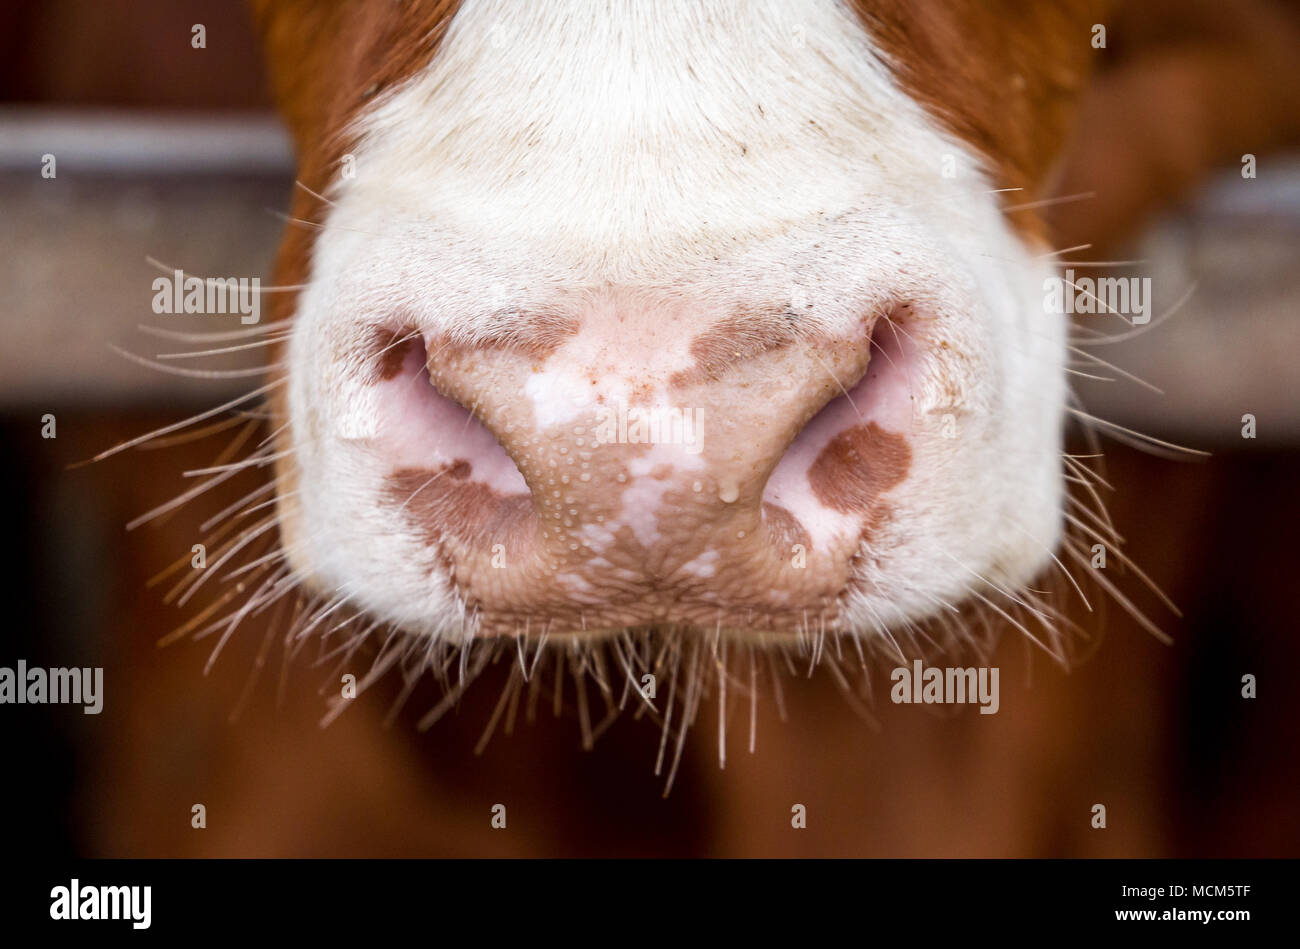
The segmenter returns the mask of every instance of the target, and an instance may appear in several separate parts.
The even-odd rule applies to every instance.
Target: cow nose
[[[596,632],[663,623],[792,633],[835,625],[840,598],[852,582],[854,561],[887,514],[887,493],[906,476],[911,454],[906,432],[906,335],[880,332],[888,317],[864,319],[846,333],[806,333],[786,314],[719,320],[701,329],[685,315],[629,316],[614,309],[573,324],[471,342],[432,336],[407,361],[427,366],[427,396],[436,401],[417,437],[425,455],[414,465],[408,452],[391,479],[389,498],[443,561],[483,634]]]

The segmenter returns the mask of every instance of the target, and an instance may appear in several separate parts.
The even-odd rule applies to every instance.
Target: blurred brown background
[[[1077,386],[1092,412],[1214,453],[1208,461],[1172,461],[1109,442],[1106,477],[1119,489],[1108,501],[1128,552],[1184,610],[1177,620],[1128,576],[1121,586],[1175,638],[1162,646],[1112,604],[1092,619],[1088,658],[1067,674],[1009,634],[999,650],[1003,706],[996,716],[942,715],[876,702],[877,729],[853,715],[825,674],[786,682],[787,723],[768,699],[760,703],[757,755],[747,755],[745,715],[734,715],[725,770],[718,769],[715,709],[705,706],[671,797],[651,773],[659,731],[624,718],[584,753],[573,709],[495,735],[481,757],[472,753],[500,692],[490,681],[471,690],[459,710],[422,735],[413,724],[438,696],[422,688],[390,729],[379,723],[399,683],[372,692],[327,729],[318,728],[328,669],[300,658],[282,679],[278,645],[233,725],[266,626],[245,628],[204,678],[210,644],[154,645],[187,615],[163,604],[147,579],[190,549],[201,521],[250,488],[247,481],[152,528],[125,533],[124,524],[187,486],[181,472],[210,464],[222,443],[197,441],[68,469],[111,445],[241,392],[245,384],[165,377],[112,354],[109,344],[156,356],[161,344],[133,327],[173,319],[150,312],[151,257],[195,273],[266,275],[292,183],[291,161],[270,110],[246,10],[225,0],[52,0],[0,3],[0,469],[10,514],[9,632],[0,665],[105,666],[105,712],[88,717],[74,707],[0,707],[0,735],[14,767],[2,793],[7,835],[23,849],[91,855],[572,855],[1191,856],[1300,855],[1295,577],[1300,575],[1295,492],[1300,480],[1300,409],[1294,386],[1300,341],[1300,166],[1279,141],[1260,144],[1260,178],[1246,182],[1231,168],[1177,197],[1114,255],[1140,259],[1155,283],[1157,311],[1197,288],[1175,320],[1100,354],[1166,390],[1163,398],[1124,381]],[[1112,146],[1104,160],[1076,169],[1077,188],[1105,195],[1126,140],[1097,133]],[[1117,24],[1105,77],[1131,77],[1139,51]],[[489,829],[490,806],[508,805],[509,831]],[[808,830],[790,830],[790,804],[808,806]],[[1107,804],[1108,829],[1090,829],[1091,805]],[[1259,677],[1259,699],[1240,698],[1242,674]],[[57,154],[58,178],[41,178],[40,155]],[[1242,414],[1257,415],[1259,438],[1240,438]],[[208,829],[190,828],[192,804],[207,806]],[[192,24],[206,25],[207,49],[190,47]],[[57,416],[57,439],[40,438],[44,414]],[[1227,154],[1256,150],[1256,143],[1228,143]],[[1188,42],[1156,31],[1160,45]]]

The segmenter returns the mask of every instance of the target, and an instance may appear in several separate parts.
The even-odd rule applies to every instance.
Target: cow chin
[[[1013,595],[1049,562],[1061,527],[1065,324],[1044,302],[1045,249],[1009,224],[978,154],[950,136],[894,83],[859,25],[835,5],[808,4],[806,44],[773,50],[752,30],[725,44],[676,13],[627,62],[691,61],[690,78],[666,67],[636,96],[603,95],[628,85],[559,68],[591,39],[533,13],[498,11],[537,44],[530,57],[491,57],[468,6],[451,24],[435,61],[356,119],[347,174],[334,180],[293,324],[281,445],[281,527],[288,559],[305,585],[415,634],[457,641],[490,636],[597,636],[662,625],[755,637],[800,636],[813,629],[870,638],[993,595]],[[734,83],[735,56],[747,64],[748,82]],[[673,86],[689,82],[691,109]]]

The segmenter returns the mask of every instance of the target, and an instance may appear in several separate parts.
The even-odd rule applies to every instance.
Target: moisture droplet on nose
[[[719,490],[719,499],[724,503],[731,503],[737,500],[739,493],[739,488],[737,483],[733,481],[726,481],[721,484]]]

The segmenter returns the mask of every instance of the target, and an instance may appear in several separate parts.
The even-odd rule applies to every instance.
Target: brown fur
[[[987,162],[996,187],[1024,189],[1008,195],[1007,205],[1017,206],[1037,200],[1049,168],[1065,141],[1078,95],[1098,54],[1090,45],[1092,24],[1103,22],[1109,0],[1069,0],[1065,2],[1037,2],[1033,0],[855,0],[855,7],[909,93],[929,109],[955,137],[974,146]],[[1012,221],[1024,231],[1038,232],[1038,214],[1016,213]]]

